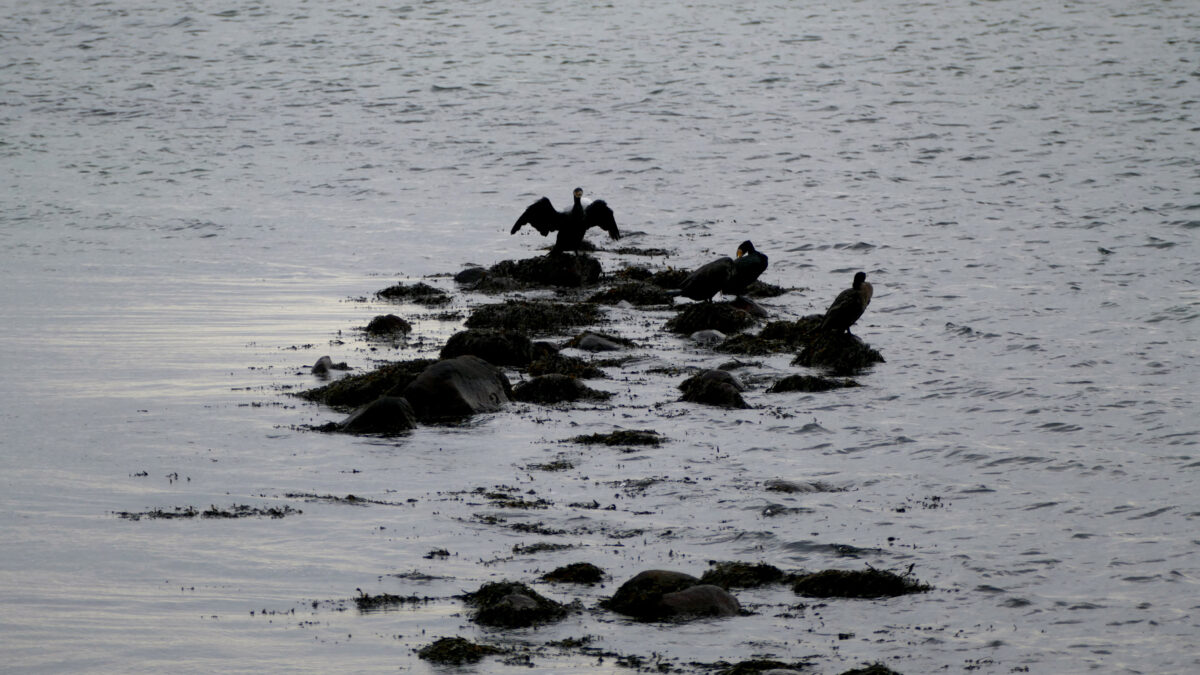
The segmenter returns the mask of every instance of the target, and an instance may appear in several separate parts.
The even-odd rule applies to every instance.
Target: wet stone
[[[448,303],[451,298],[446,292],[423,282],[419,282],[411,285],[397,284],[377,292],[376,295],[379,299],[403,302],[410,302],[426,306],[438,306]]]
[[[711,568],[704,573],[699,580],[703,583],[715,585],[725,588],[753,588],[783,581],[786,575],[783,571],[776,567],[765,563],[725,562],[711,561]]]
[[[329,355],[324,355],[317,360],[311,368],[311,373],[315,375],[326,375],[335,370],[348,370],[351,368],[344,362],[334,363]]]
[[[411,332],[412,328],[411,324],[400,317],[393,314],[375,316],[365,327],[366,333],[371,336],[392,336],[400,334],[407,334]]]
[[[714,302],[695,302],[687,305],[673,318],[666,323],[666,329],[675,333],[689,335],[699,331],[711,329],[727,334],[739,333],[753,326],[757,320],[753,315],[728,303]]]
[[[901,675],[900,673],[889,668],[885,665],[881,663],[874,663],[861,668],[857,668],[845,671],[839,675]]]
[[[475,663],[490,655],[505,653],[503,650],[489,646],[476,644],[460,637],[451,637],[449,638],[440,638],[433,643],[422,648],[418,652],[418,658],[436,663],[454,665],[461,665],[469,663]]]
[[[877,363],[885,362],[882,355],[856,337],[847,333],[817,332],[809,341],[793,361],[793,365],[826,369],[836,375],[857,375]]]
[[[396,434],[413,429],[417,424],[416,414],[406,398],[395,396],[382,396],[360,407],[339,424],[339,430],[347,433],[360,434]]]
[[[542,576],[542,580],[561,583],[571,583],[593,585],[602,581],[606,575],[602,569],[593,564],[585,562],[579,562],[560,567]]]
[[[465,355],[474,355],[494,365],[524,367],[532,362],[534,350],[533,345],[529,338],[521,332],[509,330],[470,329],[456,333],[449,338],[440,353],[443,359],[452,358]]]
[[[403,394],[408,400],[420,420],[456,418],[498,410],[511,399],[511,386],[504,373],[486,361],[475,356],[466,355],[440,361],[429,366],[406,387]]]
[[[584,325],[596,322],[601,317],[595,305],[583,303],[573,304],[544,301],[510,300],[504,303],[488,304],[477,307],[465,322],[466,328],[488,328],[509,330],[528,334],[551,333],[568,327]]]
[[[545,597],[521,583],[505,581],[485,584],[477,591],[468,595],[466,599],[467,603],[476,609],[473,620],[483,625],[512,628],[517,627],[524,627],[556,621],[567,615],[567,607]]]
[[[430,359],[416,359],[387,364],[367,373],[347,376],[323,386],[298,393],[298,397],[339,409],[349,411],[372,401],[381,396],[389,394],[398,395],[426,368],[437,361]]]
[[[646,570],[622,584],[610,599],[601,602],[601,607],[643,620],[684,619],[706,616],[732,616],[740,613],[740,605],[734,597],[720,587],[702,583],[695,577],[684,573],[664,570]]]
[[[723,407],[744,409],[750,407],[740,395],[744,388],[734,375],[724,370],[711,369],[703,371],[686,379],[679,387],[683,394],[680,400]]]
[[[575,378],[560,374],[549,374],[536,377],[530,380],[520,383],[514,387],[513,394],[515,399],[521,401],[542,404],[549,404],[587,399],[592,400],[605,400],[611,397],[611,393],[592,389]]]
[[[793,585],[793,591],[799,595],[824,598],[870,598],[891,597],[929,591],[930,587],[906,576],[902,576],[888,571],[869,569],[859,571],[827,570],[799,577]]]

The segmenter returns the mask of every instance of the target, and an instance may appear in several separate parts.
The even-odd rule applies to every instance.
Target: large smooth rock
[[[685,380],[679,387],[683,394],[680,400],[732,408],[749,408],[741,394],[745,387],[732,374],[721,370],[712,369],[703,371]]]
[[[413,408],[405,398],[394,396],[383,396],[360,407],[338,425],[339,430],[350,433],[366,433],[391,434],[406,431],[415,427],[417,422]]]
[[[677,618],[688,618],[710,616],[736,616],[742,611],[738,600],[724,589],[718,586],[709,584],[700,584],[675,592],[664,594],[661,599],[662,606],[670,611],[671,616]]]
[[[447,359],[465,355],[475,355],[494,365],[523,367],[528,366],[533,358],[534,348],[529,338],[518,331],[482,329],[470,329],[456,333],[449,338],[441,351],[441,358]]]
[[[665,570],[648,570],[640,573],[621,585],[610,599],[601,604],[608,609],[643,620],[684,619],[706,616],[732,616],[741,613],[740,603],[725,590],[715,585],[703,584],[696,577],[683,573]]]
[[[405,388],[403,393],[420,420],[463,417],[479,413],[496,411],[511,400],[512,391],[510,383],[502,371],[477,356],[465,355],[436,362],[427,368]]]

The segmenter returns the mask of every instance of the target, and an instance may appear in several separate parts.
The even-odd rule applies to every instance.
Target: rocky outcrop
[[[740,605],[736,598],[720,587],[709,584],[703,584],[695,577],[684,573],[664,570],[648,570],[640,573],[621,585],[611,598],[601,603],[606,609],[644,620],[683,619],[707,616],[732,616],[741,613]]]
[[[744,388],[740,381],[727,371],[713,369],[703,371],[687,379],[678,386],[683,393],[681,400],[686,401],[731,408],[750,408],[741,395]]]
[[[412,406],[418,419],[423,421],[463,417],[479,413],[496,411],[511,400],[512,389],[507,377],[499,369],[477,356],[466,355],[439,361],[428,367],[404,389],[403,395]]]

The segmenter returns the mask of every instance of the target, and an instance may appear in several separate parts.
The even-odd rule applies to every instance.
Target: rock
[[[744,388],[734,375],[726,371],[713,369],[703,371],[687,379],[678,386],[683,393],[681,400],[686,401],[731,408],[750,408],[741,395]]]
[[[860,386],[857,382],[849,379],[838,380],[812,375],[791,375],[780,380],[767,389],[767,393],[778,393],[795,391],[808,392],[821,392],[835,389]]]
[[[602,569],[593,564],[584,562],[579,562],[560,567],[542,576],[542,580],[561,583],[573,583],[591,585],[598,583],[604,579],[605,575]]]
[[[827,331],[818,331],[812,335],[803,349],[795,358],[792,363],[799,366],[824,368],[838,375],[856,375],[874,364],[884,362],[882,355],[855,336],[848,333],[834,333]]]
[[[440,638],[433,643],[422,648],[417,653],[419,658],[436,663],[455,665],[460,665],[478,662],[488,655],[504,653],[501,649],[489,646],[476,644],[460,637],[453,637],[449,638]]]
[[[505,330],[471,329],[452,335],[447,341],[440,354],[443,359],[453,358],[465,355],[475,355],[496,366],[527,366],[532,360],[534,351],[530,339],[521,332]]]
[[[700,579],[702,583],[715,585],[724,588],[753,588],[782,581],[785,577],[784,572],[775,566],[763,563],[753,564],[741,562],[720,562],[712,561],[711,568],[702,575]]]
[[[612,397],[611,393],[599,391],[588,387],[573,377],[560,374],[550,374],[540,376],[518,384],[513,391],[514,398],[521,401],[542,404],[548,404],[585,399],[597,399],[602,400]]]
[[[396,396],[383,396],[360,407],[338,425],[340,430],[348,433],[395,434],[415,428],[417,422],[414,410],[405,398]]]
[[[589,362],[579,358],[557,354],[550,354],[536,359],[529,364],[527,372],[532,376],[536,376],[556,373],[582,379],[595,379],[607,377],[604,371]]]
[[[588,331],[578,335],[567,342],[565,346],[591,352],[606,351],[616,351],[635,346],[633,341],[615,336]]]
[[[628,281],[595,294],[590,297],[587,301],[599,304],[616,305],[625,302],[633,306],[662,305],[668,305],[672,303],[672,297],[665,288],[645,281]]]
[[[725,334],[719,331],[710,329],[698,331],[690,335],[691,340],[703,346],[709,347],[713,347],[723,342],[728,338]]]
[[[687,618],[711,616],[727,617],[739,615],[742,609],[736,598],[720,586],[705,584],[699,584],[676,592],[664,594],[661,599],[662,605],[670,611],[672,618]]]
[[[388,364],[364,374],[347,376],[327,385],[298,393],[298,397],[339,409],[349,411],[366,404],[384,395],[400,395],[410,382],[435,361],[431,359],[418,359]]]
[[[583,254],[543,256],[515,261],[507,260],[496,264],[488,270],[488,275],[495,277],[508,277],[529,285],[544,286],[577,287],[595,283],[599,278],[602,270],[599,262],[593,257]]]
[[[377,292],[376,296],[381,299],[393,301],[406,301],[427,306],[436,306],[445,304],[450,301],[450,296],[444,291],[423,282],[419,282],[412,285],[397,284]]]
[[[475,607],[474,621],[483,625],[503,627],[523,627],[555,621],[567,615],[567,608],[561,604],[544,597],[523,584],[505,581],[485,584],[477,591],[467,596],[467,603]]]
[[[684,573],[662,570],[648,570],[640,573],[620,586],[611,598],[601,603],[606,609],[644,620],[683,619],[704,616],[730,616],[740,613],[740,606],[736,599],[725,590],[713,585],[703,584],[695,577]]]
[[[393,314],[375,316],[365,328],[367,334],[373,336],[393,336],[397,334],[407,334],[411,332],[412,328],[411,324],[403,319]]]
[[[570,441],[586,444],[600,444],[612,446],[623,445],[641,445],[658,446],[665,439],[653,430],[619,430],[604,434],[581,435],[571,438]]]
[[[472,312],[465,323],[467,328],[486,328],[510,330],[528,334],[551,333],[566,327],[590,324],[599,319],[599,312],[595,305],[583,303],[561,303],[545,301],[510,300],[503,303],[481,305]]]
[[[807,672],[811,672],[811,664],[806,662],[799,662],[790,664],[783,662],[767,659],[754,659],[743,661],[718,671],[714,675],[800,675]]]
[[[861,571],[827,570],[799,577],[793,585],[793,590],[796,594],[812,597],[870,598],[889,597],[928,591],[930,587],[913,579],[890,572],[869,568]]]
[[[738,333],[754,325],[757,319],[751,314],[728,303],[702,301],[688,304],[673,318],[668,321],[665,327],[671,332],[689,335],[701,330],[712,329],[728,334]]]
[[[901,675],[896,671],[892,670],[882,663],[870,664],[862,668],[857,668],[845,671],[839,675]]]
[[[469,266],[456,274],[453,278],[456,283],[467,285],[474,285],[480,283],[487,275],[487,269],[481,266]]]
[[[479,413],[496,411],[511,400],[511,385],[503,372],[477,356],[465,355],[439,361],[428,367],[407,386],[403,392],[420,420],[461,417]]]

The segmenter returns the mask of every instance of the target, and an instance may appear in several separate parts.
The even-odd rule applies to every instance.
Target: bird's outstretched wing
[[[531,224],[542,236],[546,236],[551,232],[559,229],[559,215],[548,198],[544,197],[530,205],[517,220],[509,233],[514,235],[524,224]]]
[[[608,233],[611,239],[618,240],[620,236],[613,211],[608,207],[604,200],[597,200],[591,202],[585,208],[585,214],[586,222],[588,227],[595,226],[599,227]]]

